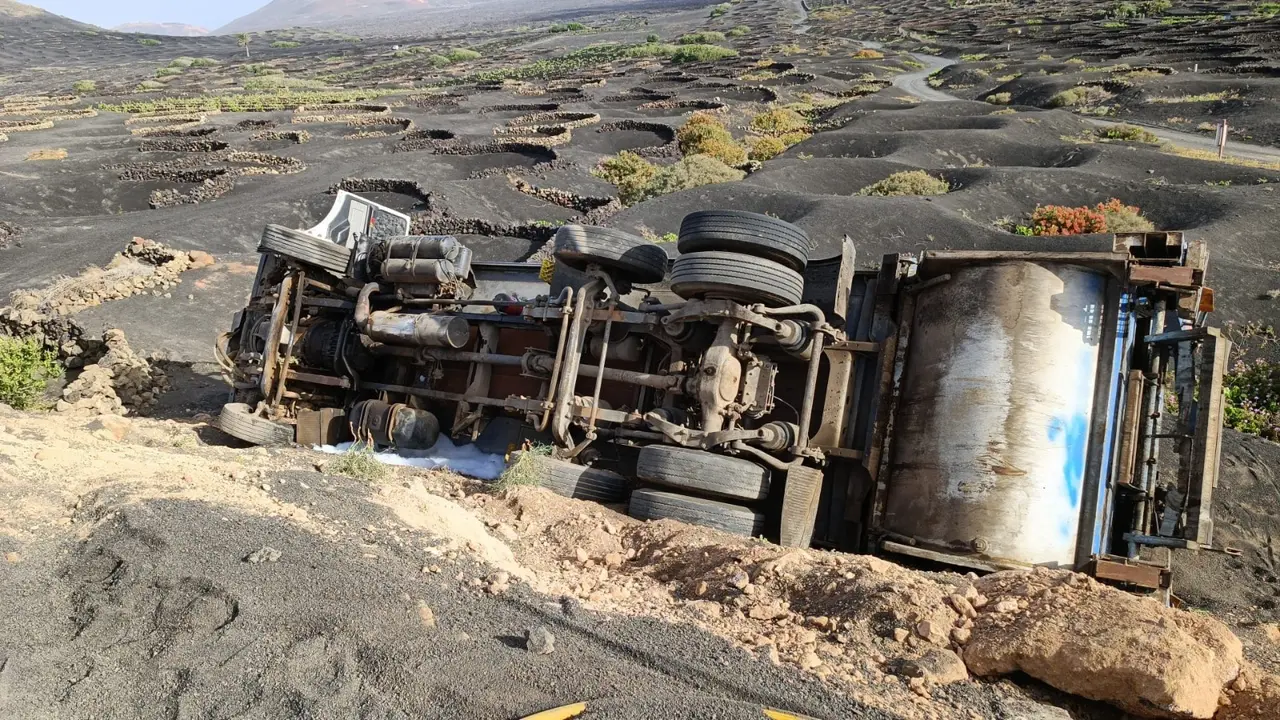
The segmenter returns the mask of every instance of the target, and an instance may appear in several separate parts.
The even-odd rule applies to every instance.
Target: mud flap
[[[783,547],[808,547],[812,540],[824,474],[818,469],[800,466],[791,468],[787,473],[782,509],[779,542]]]

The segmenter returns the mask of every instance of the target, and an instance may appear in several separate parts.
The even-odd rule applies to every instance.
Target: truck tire
[[[713,296],[725,298],[747,304],[761,303],[776,307],[800,304],[803,293],[804,281],[800,273],[773,261],[733,252],[707,251],[681,255],[675,261],[671,275],[671,291],[685,299]]]
[[[668,258],[665,251],[650,241],[614,229],[592,226],[566,225],[559,228],[555,236],[555,247],[554,254],[557,260],[574,269],[585,270],[589,264],[596,264],[612,272],[618,277],[630,283],[649,284],[661,282],[666,275]]]
[[[770,484],[770,471],[747,459],[720,455],[704,450],[667,445],[650,445],[641,449],[638,455],[636,473],[638,478],[652,483],[702,494],[749,501],[761,500],[768,496]]]
[[[537,460],[540,477],[539,484],[555,493],[566,497],[603,503],[623,503],[627,495],[627,478],[611,471],[573,464],[567,461],[540,456]]]
[[[742,253],[771,260],[798,272],[803,272],[809,260],[811,241],[806,232],[791,224],[773,217],[744,211],[722,210],[710,210],[692,213],[686,216],[681,223],[677,248],[682,253],[713,251],[728,251]]]
[[[238,439],[255,445],[272,446],[287,445],[294,441],[294,430],[291,426],[271,421],[253,414],[253,410],[249,405],[241,403],[228,403],[223,406],[218,421],[218,427],[224,432]]]
[[[650,489],[639,489],[632,493],[628,513],[631,517],[644,520],[671,519],[720,530],[734,534],[754,537],[762,534],[765,522],[764,515],[749,508],[733,504]]]
[[[258,251],[262,253],[271,253],[328,271],[341,276],[346,273],[351,252],[349,248],[329,241],[320,239],[298,230],[291,229],[275,224],[268,224],[264,229]]]

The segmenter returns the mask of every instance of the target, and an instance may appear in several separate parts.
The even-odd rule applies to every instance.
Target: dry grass
[[[62,160],[67,158],[68,154],[67,150],[63,149],[40,149],[31,152],[24,158],[28,161],[39,161]]]

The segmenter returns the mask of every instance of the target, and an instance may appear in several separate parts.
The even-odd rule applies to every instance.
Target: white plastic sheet
[[[374,454],[374,458],[383,464],[415,467],[427,469],[445,468],[463,475],[483,480],[493,480],[499,477],[506,467],[503,455],[484,453],[471,444],[456,445],[442,435],[434,446],[427,450],[415,451],[411,450],[383,451]],[[318,446],[314,449],[331,454],[345,453],[354,443],[347,442],[336,445]]]

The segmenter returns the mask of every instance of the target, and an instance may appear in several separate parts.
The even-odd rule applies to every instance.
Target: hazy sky
[[[54,13],[77,20],[109,28],[127,22],[175,22],[196,25],[209,29],[214,29],[265,5],[270,0],[20,0]]]

